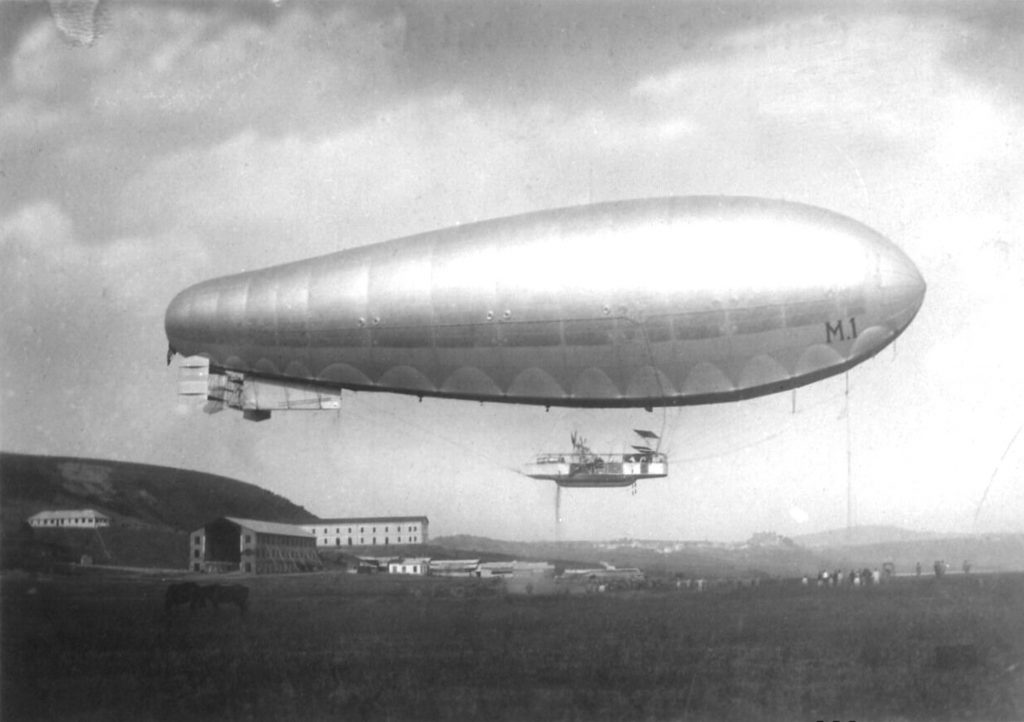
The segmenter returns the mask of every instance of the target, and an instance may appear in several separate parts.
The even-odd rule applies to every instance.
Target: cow
[[[197,606],[204,606],[209,602],[217,611],[221,604],[235,604],[243,616],[246,612],[248,607],[248,600],[249,588],[243,585],[234,584],[230,585],[212,584],[203,586],[197,586],[196,596]]]
[[[190,611],[194,611],[201,603],[198,593],[200,589],[199,585],[193,582],[182,582],[169,585],[165,593],[165,613],[169,614],[174,607],[185,604],[189,605]]]

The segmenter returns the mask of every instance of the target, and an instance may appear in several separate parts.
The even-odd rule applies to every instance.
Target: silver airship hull
[[[683,197],[624,201],[540,212],[449,228],[283,265],[202,282],[178,294],[167,310],[165,324],[171,352],[209,360],[212,388],[230,387],[228,404],[249,410],[325,406],[311,401],[311,393],[333,394],[343,388],[512,403],[591,407],[645,407],[730,402],[794,388],[844,371],[878,353],[908,326],[922,304],[926,285],[912,261],[891,242],[865,225],[830,211],[796,203],[745,197]]]

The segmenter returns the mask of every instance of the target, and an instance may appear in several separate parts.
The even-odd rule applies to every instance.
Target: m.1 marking
[[[832,343],[834,339],[841,341],[856,339],[858,334],[855,317],[850,317],[847,324],[842,318],[834,323],[825,322],[826,332],[826,343]]]

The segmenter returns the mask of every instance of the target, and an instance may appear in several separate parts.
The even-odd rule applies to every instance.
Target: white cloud
[[[4,309],[5,344],[17,345],[16,337],[40,324],[56,323],[72,337],[76,325],[84,328],[103,319],[89,316],[97,311],[117,317],[125,315],[150,322],[162,317],[164,307],[174,292],[203,272],[197,269],[208,267],[208,255],[193,235],[147,239],[124,238],[101,244],[83,245],[75,236],[70,219],[60,206],[51,201],[40,201],[21,208],[0,220],[0,304]]]
[[[73,233],[71,220],[55,202],[43,200],[25,206],[5,217],[0,219],[0,243],[4,246],[22,246],[34,249],[57,249],[70,247],[73,242]]]
[[[395,220],[395,209],[402,209],[401,218],[418,209],[440,209],[448,224],[476,218],[481,209],[522,207],[521,189],[531,176],[531,150],[511,138],[508,127],[499,117],[474,111],[457,94],[394,106],[368,123],[318,137],[295,135],[274,137],[247,130],[210,149],[187,149],[164,157],[127,185],[122,198],[123,215],[133,223],[140,218],[155,219],[165,228],[190,228],[215,243],[226,229],[249,228],[252,248],[237,250],[253,259],[282,258],[282,253],[295,254],[295,247],[280,245],[281,231],[301,243],[303,256],[371,239],[355,239],[339,231],[362,219],[376,219],[381,226]]]
[[[632,98],[648,110],[648,122],[657,127],[675,124],[702,129],[701,138],[720,138],[737,132],[737,124],[760,128],[755,137],[762,139],[766,124],[784,124],[789,139],[771,138],[786,147],[819,143],[824,139],[844,144],[887,143],[903,152],[907,146],[919,147],[922,141],[937,151],[946,150],[956,162],[970,161],[1016,126],[1006,126],[1005,110],[975,85],[951,72],[946,60],[947,49],[958,40],[957,27],[927,18],[867,14],[842,22],[817,18],[798,23],[785,22],[738,32],[721,43],[719,55],[695,63],[689,60],[663,73],[645,76],[632,87]]]
[[[989,164],[1002,162],[1007,152],[1014,153],[1013,149],[1020,147],[1023,136],[1020,130],[1022,117],[1008,114],[1006,106],[998,103],[992,92],[978,88],[959,86],[955,95],[950,97],[940,116],[942,125],[937,129],[935,150],[939,162],[952,168],[961,169],[977,163]]]
[[[55,52],[59,36],[53,23],[47,19],[39,22],[22,37],[17,49],[10,62],[10,77],[15,93],[33,96],[45,95],[57,89],[62,81],[62,55]]]

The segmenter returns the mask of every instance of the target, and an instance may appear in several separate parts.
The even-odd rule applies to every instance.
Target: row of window
[[[261,541],[265,544],[276,546],[309,546],[309,541],[303,538],[273,535],[261,535]],[[400,535],[396,538],[396,544],[408,544],[419,543],[419,534],[410,534],[404,538]],[[198,555],[203,542],[203,535],[197,534],[192,537],[192,542],[195,549],[195,554]],[[252,544],[252,535],[246,534],[243,538],[243,547]],[[327,537],[322,537],[321,546],[329,546],[331,540]],[[342,546],[342,541],[340,536],[334,536],[335,546]],[[348,536],[346,545],[351,546],[355,545],[354,537]],[[359,537],[358,545],[366,545],[366,537]],[[370,545],[377,545],[377,536],[372,536]],[[391,544],[390,537],[384,537],[384,545]],[[418,531],[413,527],[408,527],[408,531]],[[328,533],[329,529],[324,528],[324,533]]]
[[[417,526],[408,526],[405,530],[409,532],[414,532],[419,531]],[[337,527],[333,530],[335,534],[341,534],[341,528]],[[359,527],[359,533],[362,534],[366,532],[366,527]],[[347,534],[351,535],[353,532],[353,527],[347,527]],[[330,532],[329,528],[325,527],[322,533],[325,534],[329,534]],[[373,525],[371,533],[377,533],[377,527]],[[385,533],[389,532],[389,526],[384,526],[383,530]],[[401,532],[403,527],[396,526],[395,531]],[[317,529],[313,527],[312,531],[315,535],[317,533]]]
[[[89,517],[83,518],[62,518],[38,519],[31,522],[31,526],[55,526],[84,525],[105,526],[109,525],[109,520]]]
[[[261,544],[265,544],[277,546],[309,546],[309,538],[285,535],[269,534],[258,534],[258,540]],[[252,534],[244,534],[244,544],[248,545],[252,543]]]
[[[258,548],[256,554],[257,558],[262,559],[303,559],[307,557],[311,554],[315,554],[313,550],[307,551],[288,549],[287,550],[272,548]]]
[[[412,535],[405,538],[407,539],[403,542],[402,537],[398,535],[395,544],[411,544],[420,542],[416,535]],[[330,546],[330,537],[322,537],[320,544],[322,546]],[[342,538],[339,536],[334,537],[335,546],[342,546]],[[347,537],[346,545],[351,546],[355,545],[354,537]],[[362,546],[366,545],[366,537],[359,537],[358,545]],[[371,537],[370,545],[377,546],[377,537]],[[383,545],[389,545],[391,542],[389,537],[384,537]]]

